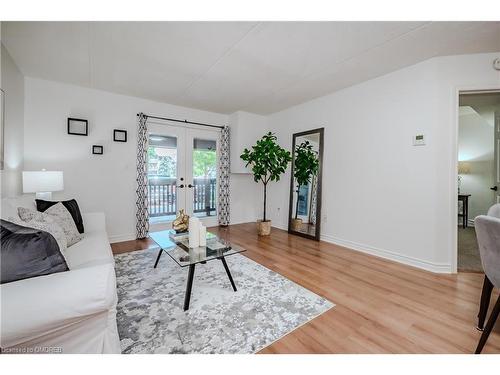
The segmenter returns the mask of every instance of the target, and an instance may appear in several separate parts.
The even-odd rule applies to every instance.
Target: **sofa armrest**
[[[105,214],[101,212],[96,212],[92,213],[83,213],[82,216],[84,224],[84,228],[85,232],[104,231],[106,231]]]
[[[4,284],[0,286],[1,312],[1,347],[10,347],[45,335],[76,323],[94,315],[108,311],[115,305],[117,300],[115,271],[112,265],[107,264],[98,266],[73,270]]]

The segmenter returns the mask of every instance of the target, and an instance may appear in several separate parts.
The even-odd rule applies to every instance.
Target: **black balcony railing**
[[[152,217],[175,215],[177,211],[176,206],[176,193],[177,189],[176,182],[176,178],[172,178],[155,176],[150,176],[148,180],[148,184],[149,216]]]
[[[154,217],[175,215],[178,212],[176,195],[177,193],[177,182],[176,178],[154,176],[149,176],[148,182],[149,217]],[[187,187],[190,184],[184,184],[184,189],[193,189],[194,198],[193,207],[195,213],[205,213],[206,216],[213,216],[216,212],[216,178],[194,178],[192,188]]]
[[[199,213],[204,212],[206,216],[210,216],[215,215],[216,209],[216,178],[194,178],[194,207],[193,209],[194,213]]]

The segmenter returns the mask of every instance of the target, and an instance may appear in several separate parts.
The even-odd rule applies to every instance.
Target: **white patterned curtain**
[[[148,190],[147,167],[148,136],[147,127],[147,116],[141,112],[138,117],[138,134],[137,157],[137,199],[136,204],[137,208],[136,217],[136,238],[140,239],[148,237],[149,225],[148,202]]]
[[[230,179],[229,175],[230,171],[230,145],[229,147],[230,140],[229,127],[225,126],[221,131],[219,171],[218,203],[218,219],[219,225],[224,226],[230,225]]]

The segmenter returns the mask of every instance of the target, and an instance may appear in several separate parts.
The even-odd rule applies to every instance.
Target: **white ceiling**
[[[461,94],[459,98],[459,106],[469,106],[473,107],[478,106],[478,107],[485,106],[500,106],[500,91],[493,92],[485,93],[465,94]]]
[[[495,112],[500,112],[500,91],[499,92],[468,94],[461,94],[459,98],[460,109],[460,115],[464,116],[472,114],[476,114],[483,118],[492,130],[495,122]],[[491,142],[492,146],[493,142]]]
[[[27,76],[53,80],[222,113],[230,113],[240,110],[262,114],[272,113],[435,56],[456,54],[500,51],[500,22],[2,22],[2,42],[22,71]]]

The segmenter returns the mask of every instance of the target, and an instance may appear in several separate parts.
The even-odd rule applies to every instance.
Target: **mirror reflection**
[[[299,133],[293,135],[293,153],[292,176],[290,192],[290,205],[289,232],[294,233],[319,240],[319,222],[321,206],[321,161],[323,137],[323,129],[316,129],[310,131]]]

